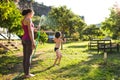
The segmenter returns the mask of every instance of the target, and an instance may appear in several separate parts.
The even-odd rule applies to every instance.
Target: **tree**
[[[79,16],[74,14],[69,8],[68,10],[66,6],[63,6],[59,7],[55,8],[57,7],[53,7],[49,13],[48,12],[48,16],[49,20],[48,18],[49,22],[47,23],[51,23],[47,25],[51,26],[52,29],[56,31],[59,31],[57,30],[61,31],[62,35],[62,37],[64,37],[64,33],[66,32],[71,34],[70,35],[75,32],[76,32],[77,29],[81,27],[81,23],[83,25],[84,24],[82,20]],[[61,44],[61,49],[63,49],[63,47]]]
[[[40,21],[40,16],[34,16],[32,20],[33,20],[34,26],[37,27]]]
[[[73,14],[72,16],[71,14],[71,19],[68,20],[69,24],[68,23],[69,28],[68,32],[70,35],[70,37],[72,33],[73,34],[77,32],[79,32],[80,35],[81,33],[81,32],[84,27],[85,23],[80,17],[80,16]]]
[[[53,7],[49,13],[49,17],[52,19],[55,19],[53,20],[57,22],[54,23],[57,23],[54,27],[53,29],[55,30],[59,30],[63,33],[68,30],[67,21],[69,17],[69,14],[72,12],[65,7],[67,6],[61,6],[63,7],[54,8]]]
[[[86,26],[83,31],[83,35],[86,36],[88,36],[89,41],[91,39],[98,38],[98,37],[103,35],[101,28],[97,27],[96,25],[92,24],[93,25]]]
[[[102,22],[102,27],[101,25],[103,32],[104,30],[104,34],[107,36],[110,36],[114,38],[116,38],[120,36],[120,32],[119,34],[120,28],[120,16],[119,12],[112,8],[113,9],[110,9],[111,12],[109,17],[104,20],[106,21]]]
[[[78,41],[80,36],[79,32],[75,32],[70,36],[72,37],[74,41]]]
[[[10,2],[1,1],[3,2],[0,2],[0,12],[1,10],[0,15],[0,27],[8,29],[8,32],[11,33],[21,34],[21,25],[20,27],[22,17],[20,13],[20,11],[19,11],[14,3],[15,2],[10,1]],[[10,39],[10,34],[9,36],[9,41]]]
[[[54,20],[51,21],[55,21],[55,25],[54,23],[55,26],[53,26],[54,31],[55,30],[57,30],[61,31],[62,35],[62,39],[65,32],[65,31],[69,31],[67,30],[69,29],[67,23],[69,22],[67,22],[69,18],[69,16],[71,13],[72,12],[68,9],[67,8],[66,6],[61,6],[63,7],[54,8],[53,7],[49,13],[49,17]],[[61,43],[61,49],[63,49],[63,45]]]

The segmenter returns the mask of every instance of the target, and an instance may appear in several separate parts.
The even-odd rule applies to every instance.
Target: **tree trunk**
[[[64,37],[64,31],[61,32],[62,36],[62,40]],[[61,50],[63,50],[63,43],[61,41]]]
[[[10,42],[11,37],[10,33],[10,29],[9,28],[7,32],[8,42]]]
[[[11,36],[9,32],[8,42],[10,42],[11,38]]]
[[[61,43],[61,50],[63,50],[63,43]]]

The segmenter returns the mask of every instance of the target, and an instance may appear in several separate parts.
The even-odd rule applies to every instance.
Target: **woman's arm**
[[[35,48],[35,44],[33,36],[33,33],[31,27],[31,20],[29,19],[27,20],[28,32],[29,36],[32,43],[33,48]]]

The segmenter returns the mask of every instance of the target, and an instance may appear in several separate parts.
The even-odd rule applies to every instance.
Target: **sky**
[[[43,3],[45,5],[50,6],[54,6],[56,7],[66,5],[68,9],[71,9],[74,13],[78,15],[86,17],[85,18],[85,22],[88,24],[97,24],[105,20],[106,17],[109,17],[110,11],[109,9],[113,6],[114,3],[115,5],[115,2],[119,3],[120,1],[120,0],[35,0],[36,2]]]

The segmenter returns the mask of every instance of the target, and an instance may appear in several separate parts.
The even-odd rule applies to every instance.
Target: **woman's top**
[[[28,25],[24,25],[23,20],[22,22],[22,27],[24,31],[24,33],[22,37],[22,40],[30,40],[29,31],[28,33],[28,28],[29,26]],[[30,26],[31,30],[33,39],[34,39],[34,25],[31,21]]]

